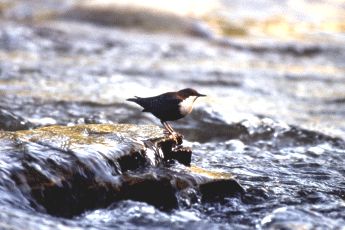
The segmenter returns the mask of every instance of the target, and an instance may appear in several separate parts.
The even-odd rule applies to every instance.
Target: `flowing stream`
[[[63,16],[38,23],[30,23],[10,19],[14,16],[22,18],[21,7],[8,9],[0,22],[0,156],[0,229],[251,229],[344,229],[345,223],[345,46],[344,31],[319,32],[315,29],[305,34],[297,34],[297,24],[283,19],[260,21],[264,9],[278,9],[270,5],[258,5],[250,1],[245,1],[250,7],[239,6],[227,19],[232,29],[230,21],[237,15],[244,25],[243,13],[254,9],[256,22],[251,24],[250,30],[240,36],[226,35],[224,27],[222,38],[201,27],[196,29],[203,35],[196,37],[182,33],[166,33],[111,26]],[[190,87],[209,96],[197,99],[192,115],[169,124],[185,137],[184,144],[192,149],[191,167],[176,162],[144,164],[138,160],[136,167],[124,169],[116,158],[143,145],[122,140],[117,134],[90,132],[73,127],[93,124],[106,125],[128,124],[161,126],[160,121],[148,113],[141,113],[142,108],[124,100],[136,95],[144,97]],[[245,190],[242,194],[224,195],[229,184],[216,183],[212,189],[202,185],[206,180],[202,175],[214,178],[235,178]],[[136,197],[131,181],[149,181],[146,187],[140,187],[149,198]],[[317,4],[309,2],[313,15],[305,13],[299,28],[306,23],[305,18],[313,19]],[[143,126],[151,136],[162,135],[162,130],[157,127]],[[128,186],[129,195],[118,191],[119,184]],[[273,29],[287,33],[277,37],[269,36]],[[289,1],[286,17],[296,12]],[[268,36],[252,35],[259,28]],[[141,126],[135,126],[130,133],[140,133]],[[40,128],[51,130],[41,137]],[[111,141],[120,141],[122,148],[118,147]],[[207,20],[219,20],[219,14]],[[150,185],[158,189],[151,194]],[[52,186],[47,181],[55,181]]]

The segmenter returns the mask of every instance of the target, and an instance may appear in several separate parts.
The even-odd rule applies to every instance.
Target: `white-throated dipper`
[[[131,101],[138,104],[144,108],[141,112],[149,112],[159,119],[164,126],[170,134],[174,136],[175,132],[166,121],[172,121],[177,120],[186,116],[191,113],[195,101],[198,97],[202,97],[207,95],[199,94],[195,89],[187,88],[176,92],[168,92],[157,96],[144,98],[139,97],[126,99],[127,101]]]

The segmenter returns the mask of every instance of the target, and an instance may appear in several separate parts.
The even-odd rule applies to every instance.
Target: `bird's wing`
[[[154,112],[157,110],[163,111],[168,111],[176,108],[178,105],[180,101],[178,98],[168,96],[166,97],[157,97],[152,100],[150,104],[150,108],[148,108],[150,112]]]

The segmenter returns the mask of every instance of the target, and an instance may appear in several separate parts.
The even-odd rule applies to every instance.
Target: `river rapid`
[[[149,203],[128,199],[115,202],[105,208],[96,208],[68,218],[52,214],[34,205],[13,178],[6,177],[19,163],[13,145],[2,139],[0,147],[0,190],[0,225],[2,229],[229,229],[345,229],[345,70],[345,40],[343,32],[316,39],[302,39],[294,37],[211,36],[208,30],[200,37],[181,34],[113,27],[63,18],[59,20],[45,21],[38,24],[26,23],[5,19],[1,19],[0,47],[1,51],[0,76],[0,130],[7,131],[31,130],[54,125],[70,126],[92,124],[128,124],[161,126],[159,120],[149,114],[142,113],[140,107],[125,100],[136,95],[146,97],[190,87],[207,96],[196,100],[193,112],[183,119],[169,123],[175,130],[184,135],[184,145],[193,149],[191,167],[175,162],[168,165],[160,164],[129,171],[133,175],[151,174],[158,175],[170,175],[173,179],[190,168],[198,168],[217,175],[233,175],[246,191],[240,196],[221,196],[205,201],[197,191],[192,189],[187,193],[176,193],[177,206],[169,210],[163,209]],[[109,168],[98,168],[99,175],[113,175]],[[85,151],[86,155],[91,156],[95,153]]]

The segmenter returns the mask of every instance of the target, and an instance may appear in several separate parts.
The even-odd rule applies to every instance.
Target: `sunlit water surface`
[[[6,171],[13,161],[6,145],[2,146],[2,164],[0,226],[5,229],[19,228],[36,229],[229,229],[343,229],[345,225],[344,140],[345,89],[344,66],[345,55],[343,34],[338,31],[319,35],[321,39],[315,39],[309,34],[290,34],[284,25],[292,25],[280,18],[268,32],[273,34],[273,29],[279,29],[286,39],[262,36],[226,37],[226,47],[218,43],[177,34],[146,33],[71,21],[56,21],[37,26],[31,26],[11,21],[2,21],[1,46],[0,108],[7,122],[1,129],[8,130],[30,129],[52,125],[127,123],[160,125],[160,121],[148,114],[142,114],[140,108],[124,100],[133,96],[152,96],[169,91],[190,87],[209,97],[197,99],[193,114],[177,122],[171,122],[171,126],[185,136],[185,143],[193,149],[192,165],[214,172],[234,175],[247,191],[242,197],[227,197],[211,202],[202,202],[198,199],[190,202],[178,193],[180,203],[177,208],[167,212],[143,202],[127,200],[114,203],[106,209],[92,210],[70,219],[51,216],[35,209],[20,191],[18,187],[8,190],[8,183],[12,183],[11,178],[6,178]],[[169,170],[184,171],[186,167],[175,163]],[[249,5],[261,12],[262,8],[253,2]],[[314,13],[318,7],[314,4]]]

